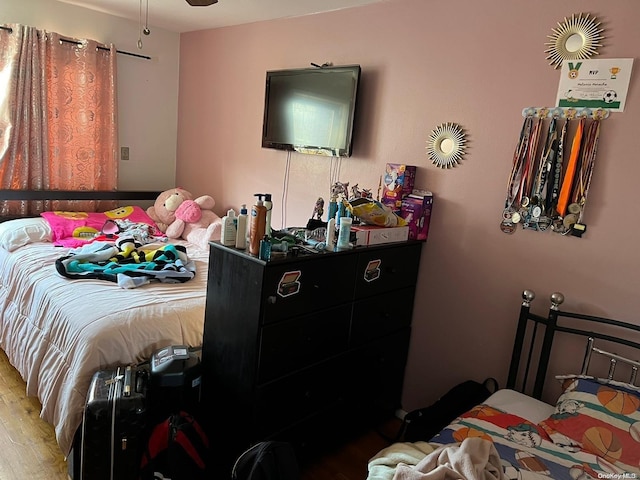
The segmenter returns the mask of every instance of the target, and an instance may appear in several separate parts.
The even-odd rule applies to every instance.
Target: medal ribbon
[[[537,149],[537,145],[539,140],[542,121],[541,119],[537,119],[533,128],[533,131],[529,138],[527,149],[526,161],[521,181],[521,186],[518,200],[521,201],[523,196],[523,192],[527,192],[528,195],[531,191],[533,177],[532,173],[535,167],[535,154]]]
[[[528,116],[524,120],[520,135],[519,141],[514,152],[513,165],[507,187],[507,198],[505,204],[505,209],[510,208],[513,204],[519,192],[521,183],[522,169],[532,128],[533,118],[534,117]]]
[[[547,215],[551,216],[555,216],[555,212],[560,189],[560,186],[562,174],[562,168],[564,153],[564,145],[566,138],[566,134],[569,121],[567,118],[563,126],[558,140],[558,144],[553,174],[554,178],[552,188],[548,188],[547,193],[546,205],[547,207]]]
[[[570,156],[567,166],[560,193],[557,206],[557,210],[560,216],[564,217],[571,193],[577,163],[579,156],[581,144],[585,121],[585,117],[581,117],[573,140]]]
[[[600,120],[596,119],[592,123],[589,128],[587,135],[587,141],[585,146],[585,150],[583,154],[583,158],[578,175],[577,187],[574,196],[574,202],[581,206],[578,222],[582,219],[587,197],[588,191],[592,176],[598,146],[600,130]]]
[[[545,186],[548,174],[552,167],[552,164],[555,159],[557,138],[557,124],[556,117],[553,116],[549,126],[544,148],[541,157],[533,189],[531,195],[534,204],[540,205],[543,209],[542,192]]]

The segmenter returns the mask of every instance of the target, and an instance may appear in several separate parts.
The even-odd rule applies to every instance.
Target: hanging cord
[[[138,31],[139,33],[139,37],[137,42],[137,46],[140,50],[141,49],[143,48],[142,35],[142,28],[143,30],[142,23],[142,14],[143,16],[142,10],[143,0],[139,0],[139,27]]]
[[[145,0],[146,4],[145,24],[145,26],[143,30],[142,30],[144,35],[150,35],[151,32],[149,28],[148,29],[149,17],[149,5],[148,0]]]
[[[283,180],[283,186],[281,200],[281,218],[282,216],[281,225],[281,229],[284,229],[286,226],[286,206],[288,194],[289,178],[290,172],[291,156],[291,152],[287,150],[285,169]]]

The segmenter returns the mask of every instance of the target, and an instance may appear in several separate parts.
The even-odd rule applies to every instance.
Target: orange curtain
[[[92,40],[69,41],[57,34],[19,25],[11,25],[12,32],[0,32],[3,38],[0,62],[0,90],[4,87],[3,70],[8,69],[11,79],[8,90],[9,101],[5,103],[0,95],[0,133],[4,138],[0,138],[0,182],[3,188],[57,190],[117,190],[117,165],[116,54],[114,45],[105,50]],[[44,209],[87,210],[102,210],[114,207],[113,202],[74,201],[70,202],[5,202],[0,202],[0,213],[19,215],[38,213]],[[2,122],[5,118],[4,103],[9,111],[8,128],[2,132]],[[11,147],[6,149],[2,148],[5,142]]]

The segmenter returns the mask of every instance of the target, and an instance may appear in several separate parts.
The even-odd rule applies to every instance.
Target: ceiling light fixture
[[[218,0],[186,0],[189,5],[194,6],[209,6],[218,3]]]

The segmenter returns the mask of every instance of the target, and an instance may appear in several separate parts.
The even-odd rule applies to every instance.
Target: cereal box
[[[412,192],[414,185],[417,167],[408,165],[387,163],[385,174],[383,178],[383,193],[381,201],[386,205],[390,206],[395,211],[400,211],[402,198]]]

